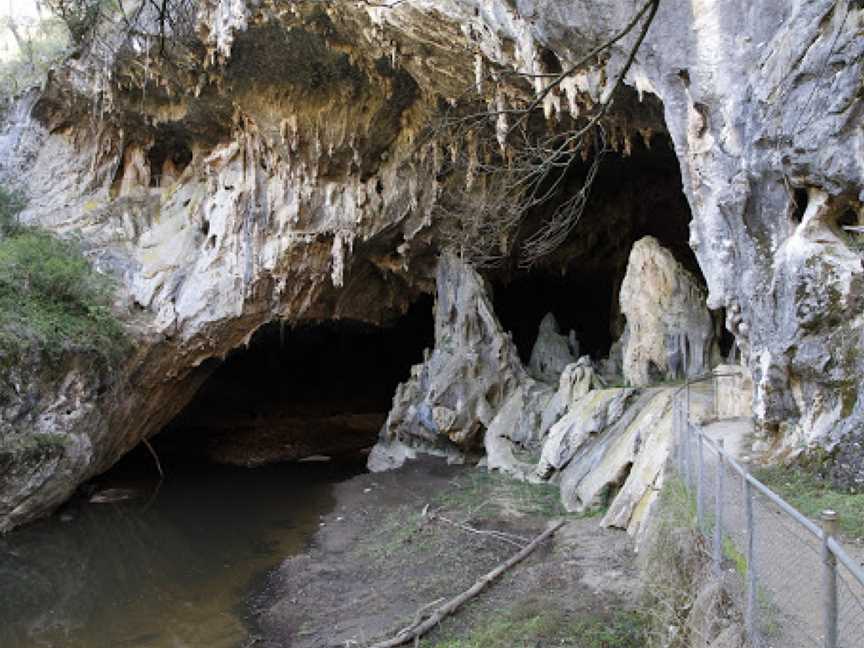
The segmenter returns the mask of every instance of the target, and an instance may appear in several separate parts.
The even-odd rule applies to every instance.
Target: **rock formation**
[[[714,330],[712,318],[705,305],[705,295],[694,277],[653,237],[646,237],[636,242],[630,254],[627,270],[620,291],[621,312],[627,318],[627,327],[622,339],[623,375],[629,385],[646,386],[662,380],[673,380],[684,376],[699,377],[708,373],[714,348]]]
[[[370,459],[370,468],[377,470],[397,466],[417,445],[427,452],[441,452],[457,458],[466,452],[478,454],[483,446],[484,434],[501,408],[522,385],[532,381],[525,372],[512,341],[500,325],[485,290],[484,281],[475,270],[451,255],[445,255],[438,264],[435,315],[435,347],[425,362],[412,368],[410,379],[398,388],[379,443]]]
[[[579,345],[574,333],[571,329],[569,336],[562,335],[557,321],[552,313],[548,313],[541,322],[528,367],[529,373],[536,379],[553,384],[557,382],[562,372],[566,366],[576,361],[579,356]]]
[[[563,504],[568,510],[582,512],[594,507],[609,506],[601,523],[638,534],[662,484],[664,469],[672,442],[672,403],[676,388],[654,388],[642,391],[630,388],[604,389],[587,355],[566,366],[560,375],[558,388],[554,393],[546,382],[534,380],[522,366],[509,335],[504,332],[490,304],[482,278],[474,270],[448,254],[438,262],[435,347],[423,364],[413,367],[410,379],[398,387],[388,419],[370,456],[369,468],[376,471],[397,467],[420,452],[443,455],[457,461],[479,457],[481,440],[485,466],[519,479],[532,481],[559,480]],[[537,344],[545,333],[541,326]]]
[[[135,348],[109,381],[86,372],[87,358],[69,357],[51,368],[38,356],[3,368],[0,434],[0,531],[45,513],[145,438],[156,433],[184,407],[219,359],[267,322],[349,317],[378,324],[396,316],[421,292],[433,292],[434,259],[441,250],[432,208],[459,178],[448,178],[442,161],[454,150],[421,138],[430,116],[476,85],[492,106],[530,97],[535,89],[502,71],[536,75],[571,66],[631,21],[634,3],[612,0],[566,4],[556,0],[399,0],[370,3],[276,3],[269,0],[199,0],[195,50],[201,58],[188,66],[138,65],[135,56],[102,61],[85,52],[54,72],[45,89],[24,98],[8,115],[0,139],[0,182],[24,187],[31,201],[23,221],[79,238],[97,267],[117,280],[116,312],[126,323]],[[609,143],[625,154],[638,139],[661,133],[672,141],[692,214],[689,242],[706,282],[708,308],[723,309],[754,382],[754,413],[763,433],[787,448],[823,447],[832,453],[835,479],[851,483],[864,481],[860,429],[864,411],[862,298],[864,270],[854,242],[841,226],[860,222],[864,193],[860,82],[864,68],[861,3],[717,0],[687,4],[662,3],[608,116]],[[449,326],[455,348],[479,354],[476,366],[436,345],[436,375],[416,375],[395,401],[392,435],[405,428],[445,448],[458,441],[477,451],[498,412],[524,382],[502,333],[489,322],[487,303],[439,293],[440,345]],[[549,127],[607,98],[637,36],[633,32],[582,66],[543,103]],[[472,292],[480,279],[448,261],[437,272],[452,272],[451,284]],[[586,215],[578,235],[599,244],[610,237]],[[598,489],[575,479],[576,462],[569,478],[581,503],[591,502]],[[689,330],[694,360],[704,366],[709,340]],[[468,390],[472,371],[486,381],[493,366],[505,372]],[[669,356],[647,356],[667,375]],[[25,462],[22,448],[40,448]],[[475,310],[454,313],[455,303]],[[662,340],[667,350],[680,340]]]

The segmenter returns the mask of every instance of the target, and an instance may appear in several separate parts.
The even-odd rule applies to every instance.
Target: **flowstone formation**
[[[381,470],[398,466],[419,447],[426,452],[439,453],[460,459],[464,453],[479,455],[483,445],[484,432],[490,425],[499,409],[521,385],[532,382],[522,365],[511,339],[497,320],[483,280],[475,270],[451,255],[446,255],[438,262],[435,316],[435,347],[424,363],[412,367],[410,379],[397,388],[392,407],[381,433],[381,440],[373,450],[369,463],[371,470]]]
[[[711,315],[705,306],[705,294],[695,278],[677,262],[672,254],[653,237],[646,237],[636,242],[630,254],[627,270],[620,291],[620,308],[628,322],[622,339],[623,375],[628,384],[635,386],[645,386],[666,380],[674,380],[685,376],[700,377],[710,370],[712,357],[716,355],[714,344],[714,325]]]
[[[538,335],[531,353],[528,369],[530,373],[536,380],[555,383],[566,366],[577,360],[579,356],[579,343],[572,329],[567,336],[561,334],[558,323],[552,313],[548,313],[541,322]]]
[[[126,322],[133,349],[109,383],[80,376],[81,358],[69,357],[51,367],[40,357],[11,369],[3,361],[1,447],[5,467],[0,480],[0,531],[45,513],[148,436],[158,433],[188,402],[219,360],[271,320],[294,322],[348,317],[378,324],[400,315],[419,294],[434,291],[434,262],[444,246],[433,214],[443,197],[464,190],[465,178],[447,175],[442,161],[460,155],[459,144],[423,139],[431,118],[474,88],[477,102],[498,113],[531,100],[553,75],[583,61],[538,107],[538,119],[549,129],[606,101],[638,35],[632,32],[595,56],[585,54],[614,37],[635,15],[632,1],[387,0],[373,3],[281,3],[268,0],[199,0],[188,60],[165,66],[130,43],[109,61],[83,51],[53,74],[46,87],[8,112],[0,140],[0,182],[25,189],[31,203],[22,221],[80,238],[87,255],[116,282],[115,313]],[[726,311],[726,322],[754,383],[753,410],[766,447],[783,456],[816,447],[827,451],[834,479],[853,485],[864,481],[861,424],[864,414],[861,246],[843,227],[861,223],[864,181],[861,81],[864,71],[863,8],[856,2],[704,1],[685,6],[663,0],[607,115],[608,145],[624,154],[659,132],[671,139],[692,214],[689,242],[707,285],[707,308]],[[485,432],[460,422],[495,418],[474,399],[442,403],[435,426],[479,449]],[[522,403],[540,402],[554,389],[517,378],[501,393],[483,395],[502,406],[520,387]],[[602,245],[611,235],[586,212],[574,233]],[[17,449],[30,446],[49,419],[52,438],[25,468]],[[500,433],[518,445],[531,435],[516,429]]]

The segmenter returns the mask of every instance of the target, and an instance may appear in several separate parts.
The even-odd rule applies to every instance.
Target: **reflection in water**
[[[155,499],[147,501],[154,488],[153,465],[140,463],[143,455],[99,480],[102,488],[133,488],[141,497],[112,504],[74,503],[58,516],[0,538],[0,647],[17,648],[36,646],[101,647],[214,647],[243,645],[247,637],[244,602],[253,579],[303,547],[318,526],[319,516],[332,509],[331,484],[344,476],[328,464],[285,464],[255,469],[188,463],[166,466],[166,477]]]

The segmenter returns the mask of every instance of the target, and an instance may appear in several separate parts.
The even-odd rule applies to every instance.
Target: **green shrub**
[[[25,90],[43,83],[50,69],[60,63],[69,53],[69,33],[63,21],[53,16],[46,15],[41,18],[30,18],[23,16],[0,18],[0,30],[7,39],[15,41],[10,55],[0,60],[0,102],[8,100]],[[17,38],[10,38],[17,32]]]
[[[46,231],[14,225],[15,216],[22,204],[19,198],[5,191],[0,191],[0,225],[4,234],[0,240],[0,355],[13,355],[28,348],[34,348],[56,357],[67,351],[91,353],[102,360],[116,359],[126,346],[123,328],[110,311],[111,286],[105,277],[95,272],[76,242],[59,239]]]
[[[0,236],[12,234],[17,228],[17,214],[24,208],[25,204],[24,198],[19,192],[13,191],[9,191],[0,186]]]

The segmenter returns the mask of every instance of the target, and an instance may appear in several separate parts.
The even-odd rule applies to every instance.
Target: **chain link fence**
[[[739,584],[738,598],[744,612],[748,638],[754,648],[864,648],[864,570],[843,548],[837,538],[837,517],[832,511],[824,511],[820,525],[807,518],[757,479],[725,449],[723,437],[712,438],[699,426],[690,422],[690,387],[689,383],[677,393],[673,410],[676,442],[675,460],[678,473],[694,498],[698,525],[711,551],[713,569],[718,576],[736,576],[725,580]]]

